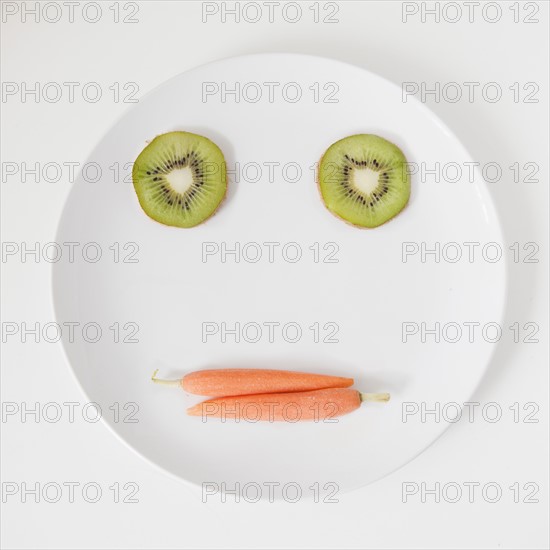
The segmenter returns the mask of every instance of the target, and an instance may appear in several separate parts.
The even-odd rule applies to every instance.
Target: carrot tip
[[[375,402],[386,402],[390,400],[390,393],[363,393],[359,392],[360,394],[360,398],[361,402],[368,402],[366,401]]]
[[[188,408],[187,409],[186,411],[188,415],[193,416],[200,416],[202,413],[201,406],[202,405],[198,404]]]

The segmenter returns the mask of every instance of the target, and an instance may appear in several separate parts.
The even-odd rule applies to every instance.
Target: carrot
[[[347,414],[359,408],[363,401],[388,401],[390,397],[388,393],[381,393],[369,394],[346,388],[331,388],[312,391],[289,393],[280,393],[225,397],[207,400],[188,409],[187,414],[194,416],[202,416],[205,422],[208,417],[225,419],[229,418],[236,421],[244,420],[249,422],[264,421],[285,421],[289,422],[306,421],[328,421],[333,418]]]
[[[181,386],[186,392],[197,395],[216,397],[224,396],[305,391],[329,388],[344,388],[353,385],[353,379],[341,377],[299,372],[279,370],[249,369],[215,369],[191,372],[178,380],[164,380],[156,378],[156,370],[151,379],[156,383],[173,386]]]

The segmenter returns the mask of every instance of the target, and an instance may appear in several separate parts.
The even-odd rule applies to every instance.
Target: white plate
[[[452,326],[438,344],[429,336],[422,344],[419,334],[402,343],[402,323],[500,322],[505,296],[504,263],[483,261],[478,247],[474,263],[464,258],[456,263],[414,257],[402,262],[402,242],[503,242],[494,208],[481,177],[476,173],[471,183],[467,169],[456,183],[424,181],[413,175],[411,203],[398,217],[378,229],[363,230],[346,225],[323,207],[311,168],[331,142],[355,133],[376,133],[400,145],[409,161],[433,168],[436,162],[462,165],[472,160],[452,132],[423,105],[411,99],[403,103],[400,88],[362,69],[324,58],[283,54],[236,57],[203,66],[178,76],[146,96],[106,135],[88,160],[102,166],[102,177],[96,184],[80,178],[71,191],[58,231],[58,242],[99,243],[103,257],[96,263],[84,261],[78,251],[75,261],[54,263],[54,301],[58,322],[80,322],[72,343],[65,329],[64,346],[71,366],[88,398],[103,406],[103,417],[116,433],[146,459],[189,482],[298,482],[306,490],[312,483],[336,482],[342,491],[371,483],[411,460],[433,442],[450,423],[430,417],[421,423],[420,413],[403,421],[403,403],[463,403],[471,396],[490,360],[494,344],[480,337],[480,328],[471,344],[464,325],[464,335],[455,344]],[[312,371],[356,377],[356,386],[363,391],[391,391],[391,403],[367,405],[336,423],[245,423],[206,421],[186,416],[185,408],[198,400],[175,389],[153,385],[149,376],[159,366],[161,375],[173,377],[202,367],[268,367]],[[150,138],[178,128],[211,137],[223,149],[230,171],[239,162],[242,173],[238,184],[231,175],[228,197],[216,215],[193,230],[170,228],[152,221],[140,209],[131,182],[114,183],[114,167],[119,162],[121,178],[129,173],[124,164],[133,161]],[[266,326],[258,343],[234,342],[230,334],[224,344],[218,334],[202,341],[202,323],[298,323],[304,333],[297,343],[286,342],[278,328],[271,343]],[[218,254],[202,261],[203,242],[256,243],[264,250],[260,261],[238,263],[230,255],[224,264]],[[241,92],[252,101],[259,88],[264,93],[257,103],[219,93],[202,98],[203,82],[213,89],[225,81],[228,90],[240,82]],[[338,343],[316,343],[310,325],[339,325]],[[134,242],[139,246],[138,263],[121,262],[133,249],[121,250],[120,262],[115,263],[109,245]],[[138,343],[114,343],[113,323],[120,322],[120,339],[131,334],[131,326],[123,328],[125,322],[139,324]],[[95,344],[84,341],[78,328],[89,322],[99,323],[103,336]],[[283,246],[289,242],[299,243],[303,256],[296,264],[280,259]],[[312,245],[321,243],[321,260],[338,245],[337,264],[313,261]],[[295,104],[281,98],[286,83],[297,83],[303,95]],[[255,183],[254,163],[279,163],[272,183],[265,164],[261,180]],[[291,165],[284,174],[280,170],[287,163],[298,163],[304,172],[295,184]],[[268,262],[266,242],[282,243],[275,249],[275,262]],[[294,98],[295,84],[285,87],[286,98]],[[257,249],[254,244],[246,250],[250,259]],[[254,339],[253,324],[247,338]],[[333,326],[320,334],[327,337]]]

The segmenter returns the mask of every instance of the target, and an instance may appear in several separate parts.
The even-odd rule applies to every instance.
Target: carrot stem
[[[365,402],[369,401],[374,402],[386,402],[390,400],[390,393],[364,393],[360,392],[360,398],[361,402]]]
[[[170,380],[160,379],[156,377],[157,372],[158,373],[159,369],[156,369],[153,374],[151,378],[152,381],[158,384],[169,386],[180,386],[181,384],[181,380]]]

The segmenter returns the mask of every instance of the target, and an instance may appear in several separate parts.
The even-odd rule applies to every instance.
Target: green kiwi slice
[[[180,227],[192,227],[201,223],[214,213],[225,196],[227,185],[226,165],[223,154],[217,145],[205,137],[188,132],[178,131],[157,136],[144,148],[134,163],[132,174],[134,186],[141,207],[149,217],[165,225]]]
[[[390,220],[406,206],[410,195],[410,180],[406,165],[407,161],[401,150],[395,145],[381,137],[370,134],[360,134],[347,137],[332,144],[324,154],[319,165],[318,180],[319,188],[326,207],[335,215],[356,226],[374,228]]]

